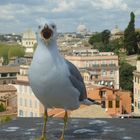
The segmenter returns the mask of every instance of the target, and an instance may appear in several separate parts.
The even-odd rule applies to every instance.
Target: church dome
[[[30,29],[29,29],[23,33],[23,39],[36,39],[35,33]]]
[[[83,33],[87,33],[87,28],[84,24],[80,24],[77,28],[77,32],[83,34]]]
[[[116,27],[111,31],[111,34],[115,35],[116,34],[121,32],[121,31],[118,26],[114,26]]]

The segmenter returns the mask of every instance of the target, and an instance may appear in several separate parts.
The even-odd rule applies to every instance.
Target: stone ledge
[[[138,140],[140,139],[140,135],[139,131],[140,127],[140,123],[139,119],[82,119],[72,118],[70,119],[69,119],[67,128],[65,132],[65,140]],[[4,124],[0,124],[0,140],[37,140],[37,138],[41,135],[41,131],[43,122],[43,118],[17,118],[17,119],[10,122]],[[47,125],[47,136],[48,140],[58,140],[60,136],[62,128],[63,128],[63,120],[60,118],[50,118]]]

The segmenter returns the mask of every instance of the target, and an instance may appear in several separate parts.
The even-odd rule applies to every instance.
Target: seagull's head
[[[56,25],[53,23],[48,24],[50,23],[48,23],[43,24],[45,25],[39,25],[38,28],[38,36],[40,39],[46,43],[50,42],[52,40],[56,40],[57,33],[56,32]]]

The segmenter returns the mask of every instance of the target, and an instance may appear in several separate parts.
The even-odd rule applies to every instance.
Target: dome
[[[23,39],[36,39],[35,33],[30,29],[27,30],[27,31],[23,33]]]
[[[115,27],[111,32],[111,34],[116,34],[121,32],[121,30],[117,27],[119,26],[115,26]]]
[[[77,28],[77,32],[83,34],[83,33],[87,33],[87,28],[84,24],[80,24]]]

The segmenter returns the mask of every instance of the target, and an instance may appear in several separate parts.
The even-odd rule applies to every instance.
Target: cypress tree
[[[127,27],[124,32],[124,47],[126,50],[128,54],[128,55],[135,54],[137,53],[138,49],[137,41],[136,37],[135,28],[135,16],[133,12],[131,12],[130,15],[130,21]]]

